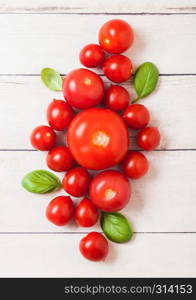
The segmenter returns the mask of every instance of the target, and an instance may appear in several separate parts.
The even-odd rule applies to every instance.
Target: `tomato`
[[[68,102],[70,105],[76,108],[81,109],[86,109],[95,106],[101,102],[103,98],[104,94],[104,85],[102,79],[95,73],[91,71],[86,69],[81,68],[73,71],[68,74],[65,78],[63,82],[63,91],[64,97]]]
[[[92,202],[92,201],[87,198],[82,199],[80,202],[77,206],[75,212],[75,219],[78,225],[84,227],[89,227],[95,225],[95,224],[97,221],[99,216],[97,208],[96,208]]]
[[[145,175],[147,172],[149,168],[148,160],[147,159],[141,152],[135,151],[129,151],[126,156],[124,161],[122,165],[124,173],[130,178],[135,179],[137,179]]]
[[[68,130],[67,141],[70,149],[74,158],[80,165],[85,167],[88,169],[98,170],[108,168],[115,165],[123,159],[128,149],[128,132],[126,127],[121,117],[120,117],[114,112],[108,109],[98,108],[93,108],[79,113],[72,121]]]
[[[73,110],[69,104],[64,101],[54,99],[53,102],[50,103],[47,110],[47,119],[49,124],[54,130],[61,131],[65,130],[69,125],[74,116],[74,114]]]
[[[98,45],[96,44],[89,44],[82,48],[82,49],[79,56],[81,64],[82,64],[87,67],[92,68],[96,67],[102,64],[104,60],[105,56],[103,49]]]
[[[107,91],[106,90],[105,99],[105,105],[109,108],[115,111],[119,111],[123,110],[128,106],[130,98],[129,99],[129,95],[126,89],[120,86],[116,85],[111,85]]]
[[[114,55],[112,56],[111,56],[104,61],[103,67],[103,71],[106,77],[112,81],[117,83],[121,83],[128,80],[131,77],[132,73],[132,64],[129,58],[123,55]]]
[[[48,220],[58,226],[62,226],[66,224],[73,218],[74,214],[74,205],[72,199],[68,196],[59,196],[55,198],[48,204],[48,205],[46,209],[46,216]]]
[[[115,212],[120,210],[126,206],[130,199],[131,195],[131,188],[130,184],[128,180],[121,172],[113,170],[107,170],[109,171],[104,171],[100,173],[93,178],[91,182],[89,191],[90,197],[95,206],[104,211],[109,212]]]
[[[57,146],[48,152],[47,159],[47,164],[49,168],[57,172],[63,172],[68,170],[72,168],[74,164],[74,160],[72,155],[68,147],[64,146]]]
[[[102,48],[106,51],[112,53],[118,54],[123,52],[129,48],[132,44],[134,39],[134,34],[132,28],[126,21],[118,19],[114,19],[105,23],[101,28],[99,32],[99,42]]]
[[[152,150],[156,148],[159,145],[160,141],[160,135],[159,130],[155,127],[147,127],[143,129],[137,134],[137,142],[139,146],[145,150]]]
[[[141,129],[145,127],[149,122],[150,118],[150,114],[148,110],[144,105],[138,104],[131,104],[124,112],[123,117],[129,127],[133,129]]]
[[[64,190],[71,195],[75,197],[79,197],[84,196],[87,192],[90,181],[90,176],[88,172],[85,168],[80,167],[76,167],[68,171],[65,175],[62,182]]]
[[[53,147],[56,141],[56,134],[50,127],[42,125],[37,127],[32,131],[30,138],[31,143],[34,148],[44,151],[49,150]]]
[[[79,246],[81,254],[86,258],[86,259],[94,261],[98,261],[105,260],[105,259],[108,254],[109,246],[108,247],[108,242],[105,237],[101,234],[97,232],[92,232],[88,234],[80,241],[80,244]]]

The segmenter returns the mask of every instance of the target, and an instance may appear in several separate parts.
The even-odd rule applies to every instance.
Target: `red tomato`
[[[129,99],[129,95],[126,89],[120,86],[116,85],[111,85],[107,91],[106,90],[105,99],[105,105],[109,108],[115,111],[119,111],[123,110],[128,106],[130,98]]]
[[[103,49],[98,45],[96,44],[89,44],[82,48],[82,49],[79,56],[81,64],[82,64],[87,67],[92,68],[96,67],[102,64],[104,60],[105,56]]]
[[[100,173],[93,178],[90,185],[90,189],[89,193],[93,203],[100,209],[107,212],[115,212],[120,210],[126,206],[130,199],[131,195],[131,187],[129,182],[127,178],[123,174],[118,171],[113,170],[109,170]]]
[[[123,55],[114,55],[112,56],[111,56],[104,61],[103,68],[104,73],[106,77],[112,81],[117,83],[121,83],[128,80],[131,77],[132,73],[132,64],[129,58]]]
[[[53,129],[58,131],[62,131],[68,127],[70,123],[74,116],[74,114],[73,110],[69,104],[64,101],[60,100],[55,100],[54,98],[53,102],[50,103],[47,110],[47,119],[49,124]]]
[[[92,202],[92,201],[87,198],[82,199],[80,202],[77,206],[75,212],[75,218],[78,225],[84,227],[89,227],[95,225],[96,221],[97,222],[99,214],[97,209]]]
[[[126,21],[118,19],[114,19],[105,23],[101,28],[99,32],[99,42],[102,48],[106,51],[112,53],[118,54],[123,52],[129,48],[132,44],[134,39],[134,34],[132,28]]]
[[[90,181],[90,176],[88,172],[85,168],[80,167],[76,167],[68,171],[65,175],[62,182],[64,190],[71,195],[75,197],[79,197],[84,196],[87,192]]]
[[[74,160],[72,155],[68,147],[64,146],[57,146],[48,152],[47,159],[47,164],[49,168],[57,172],[63,172],[68,170],[72,168],[74,164]]]
[[[115,165],[123,159],[128,149],[128,132],[126,127],[122,119],[114,112],[108,109],[98,108],[93,108],[79,113],[72,121],[68,130],[67,141],[73,156],[78,163],[83,166],[89,169],[98,170],[108,168]]]
[[[71,106],[72,106],[79,109],[86,109],[95,106],[101,102],[103,98],[104,94],[104,85],[102,79],[95,73],[91,71],[86,69],[81,68],[73,71],[68,74],[64,80],[63,85],[63,93],[65,98]]]
[[[42,125],[37,127],[32,131],[30,138],[31,143],[34,148],[44,151],[49,150],[53,147],[56,141],[56,134],[50,127]]]
[[[46,209],[46,216],[50,222],[51,222],[58,226],[62,226],[68,223],[70,220],[74,215],[74,206],[73,202],[69,196],[59,196],[55,198],[48,204],[48,205]]]
[[[80,244],[79,246],[81,254],[86,258],[86,259],[94,261],[100,261],[105,259],[108,254],[109,246],[108,247],[108,242],[105,237],[101,234],[97,232],[92,232],[88,234],[80,241]]]
[[[147,159],[141,152],[135,151],[129,151],[126,156],[124,161],[122,165],[124,173],[129,177],[133,179],[137,179],[145,175],[147,172],[149,168],[148,160]]]
[[[159,145],[160,141],[160,135],[159,130],[155,127],[147,127],[143,129],[137,134],[137,142],[139,146],[145,150],[152,150],[156,148]]]
[[[129,127],[133,129],[141,129],[145,127],[149,122],[150,118],[150,114],[148,110],[144,105],[138,104],[131,104],[124,112],[123,117]]]

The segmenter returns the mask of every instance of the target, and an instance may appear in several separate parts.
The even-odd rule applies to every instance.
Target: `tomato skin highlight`
[[[100,28],[99,33],[99,42],[102,48],[106,51],[110,53],[119,54],[123,52],[128,49],[132,45],[134,38],[134,34],[132,28],[126,21],[119,19],[114,19],[107,22]]]
[[[72,199],[68,196],[59,196],[50,201],[46,209],[46,216],[49,221],[58,226],[63,226],[65,225],[73,218],[74,214],[74,205]]]
[[[36,127],[32,132],[30,138],[31,143],[34,148],[42,151],[46,151],[51,149],[54,145],[56,141],[56,133],[48,126],[43,125]]]
[[[100,261],[105,260],[106,256],[107,258],[109,248],[108,243],[108,242],[105,237],[101,234],[97,232],[92,232],[88,234],[80,241],[80,245],[79,246],[81,254],[87,259],[93,261]]]
[[[59,131],[62,131],[66,129],[69,125],[74,116],[74,112],[70,105],[64,101],[62,100],[58,100],[54,99],[49,105],[47,109],[47,118],[48,122],[52,129]]]
[[[67,139],[68,144],[74,158],[80,165],[88,169],[97,170],[105,169],[113,166],[121,161],[124,157],[128,149],[129,140],[128,136],[128,132],[126,127],[121,117],[120,117],[114,112],[108,109],[98,108],[93,108],[79,113],[73,120],[70,125],[68,130]]]
[[[159,145],[160,141],[160,134],[158,128],[154,127],[147,127],[143,129],[139,131],[139,132],[137,135],[137,144],[142,148],[147,151],[153,150],[154,149]]]
[[[97,74],[89,70],[82,68],[71,71],[65,78],[63,82],[63,92],[65,100],[72,106],[79,109],[87,109],[94,106],[98,105],[102,100],[104,95],[105,90],[104,86],[103,81]]]
[[[114,55],[112,56],[111,56],[104,61],[103,67],[103,71],[106,77],[112,81],[117,83],[121,83],[126,81],[131,77],[132,73],[132,69],[133,69],[131,60],[127,57],[123,55]]]
[[[129,106],[128,106],[126,110],[124,111],[123,116],[122,116],[126,123],[128,127],[132,128],[133,129],[141,129],[145,127],[146,127],[150,120],[150,114],[148,110],[144,105],[138,104],[133,104]]]
[[[129,95],[126,89],[121,86],[115,85],[111,85],[107,91],[106,90],[105,99],[105,105],[110,109],[117,112],[122,110],[126,109],[129,103],[130,99]]]
[[[124,176],[121,172],[113,170],[107,170],[109,171],[104,171],[96,175],[92,180],[90,186],[89,192],[90,198],[96,207],[97,207],[103,211],[110,212],[116,212],[120,210],[126,206],[130,199],[131,195],[131,187],[129,182],[126,176]]]
[[[49,168],[57,172],[63,172],[68,170],[72,168],[74,164],[74,160],[72,155],[68,147],[64,146],[57,146],[48,152],[47,159],[47,164]]]
[[[75,197],[80,197],[84,196],[87,192],[90,181],[90,176],[88,172],[85,168],[81,167],[77,167],[68,171],[65,175],[62,182],[64,190],[71,195]]]
[[[130,178],[134,179],[138,179],[145,175],[147,172],[149,168],[149,164],[147,159],[145,156],[145,155],[138,151],[128,151],[128,152],[124,160],[122,166],[124,174]]]
[[[84,46],[80,52],[79,56],[81,64],[82,64],[87,67],[92,68],[100,66],[103,62],[105,58],[105,55],[103,50],[99,45],[95,44],[89,44],[85,46]]]
[[[93,205],[92,201],[87,198],[85,198],[81,200],[77,206],[75,212],[75,219],[78,225],[82,227],[90,227],[96,224],[97,221],[99,216],[98,211],[94,204]]]

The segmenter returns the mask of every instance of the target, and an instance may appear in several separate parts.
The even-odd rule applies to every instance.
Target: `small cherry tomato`
[[[62,182],[64,190],[71,195],[75,197],[79,197],[84,196],[87,192],[90,181],[90,176],[88,172],[85,168],[80,167],[76,167],[68,171],[65,175]]]
[[[92,68],[99,66],[103,63],[105,56],[103,49],[98,45],[96,44],[89,44],[82,48],[82,49],[79,56],[81,64],[82,64],[87,67]]]
[[[80,202],[77,206],[75,212],[75,219],[78,225],[84,227],[89,227],[95,225],[96,221],[97,222],[99,214],[98,215],[98,211],[94,204],[93,205],[92,201],[87,198],[82,199]]]
[[[120,86],[116,85],[111,85],[107,91],[106,90],[105,99],[105,105],[112,110],[117,112],[118,111],[124,110],[128,106],[130,98],[129,99],[129,95],[126,89]]]
[[[74,116],[74,114],[73,110],[69,104],[64,101],[54,99],[53,102],[50,103],[47,110],[47,118],[48,122],[52,129],[59,131],[62,131],[66,129],[69,125]]]
[[[48,220],[58,226],[62,226],[66,224],[73,218],[74,214],[74,205],[72,199],[68,196],[59,196],[55,198],[48,204],[48,205],[46,209],[46,216]]]
[[[122,167],[124,172],[128,177],[133,179],[137,179],[145,175],[147,172],[149,168],[148,160],[147,159],[141,152],[135,151],[129,151],[126,156],[123,162]]]
[[[131,60],[127,57],[123,55],[112,55],[104,61],[103,67],[103,71],[106,77],[112,81],[117,83],[121,83],[128,80],[131,77],[132,73],[132,65]]]
[[[49,168],[57,172],[63,172],[68,170],[72,168],[74,164],[74,160],[72,155],[68,147],[64,146],[57,146],[48,152],[47,159],[47,164]]]
[[[104,90],[104,85],[102,79],[95,73],[89,70],[82,68],[73,71],[68,74],[65,78],[63,82],[63,93],[65,98],[70,105],[76,108],[81,109],[86,109],[95,106],[101,102],[103,98],[105,89]]]
[[[145,127],[149,122],[150,118],[150,114],[148,110],[144,105],[138,104],[133,104],[129,106],[128,106],[126,110],[124,111],[123,116],[122,116],[128,126],[133,129],[141,129]]]
[[[160,134],[158,128],[154,127],[147,127],[143,129],[137,134],[137,144],[142,148],[147,151],[155,149],[159,144],[160,142]]]
[[[126,206],[130,199],[131,195],[131,188],[130,184],[128,180],[121,172],[113,170],[107,170],[109,171],[104,171],[95,176],[91,181],[89,193],[90,193],[90,198],[96,207],[104,211],[109,212],[115,212],[120,210]]]
[[[118,54],[123,52],[129,48],[132,44],[134,39],[134,34],[132,28],[126,21],[118,19],[114,19],[107,22],[100,28],[99,35],[99,42],[102,48],[106,51],[112,53]]]
[[[109,246],[108,247],[108,242],[105,237],[101,234],[97,232],[92,232],[88,234],[80,241],[80,244],[79,246],[81,254],[86,258],[86,259],[94,261],[98,261],[105,260],[105,259],[108,254]]]
[[[32,131],[30,138],[31,143],[34,148],[44,151],[49,150],[53,147],[56,141],[56,136],[55,132],[51,128],[47,126],[42,125],[37,127]]]

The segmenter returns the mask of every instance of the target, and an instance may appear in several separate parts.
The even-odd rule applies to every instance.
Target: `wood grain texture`
[[[0,34],[1,38],[0,57],[0,63],[1,67],[0,74],[39,74],[42,67],[53,67],[62,73],[67,73],[74,68],[78,68],[79,64],[77,57],[82,46],[90,42],[97,42],[97,33],[101,25],[106,21],[112,18],[111,16],[95,15],[88,15],[88,22],[85,15],[40,15],[36,14],[30,15],[2,15],[0,17]],[[196,67],[196,60],[194,59],[196,46],[195,32],[196,24],[196,19],[194,15],[174,15],[170,16],[146,15],[134,15],[132,16],[116,16],[124,19],[131,23],[135,32],[135,42],[132,48],[125,52],[133,61],[134,65],[134,69],[144,61],[152,61],[158,66],[160,73],[195,73]]]

